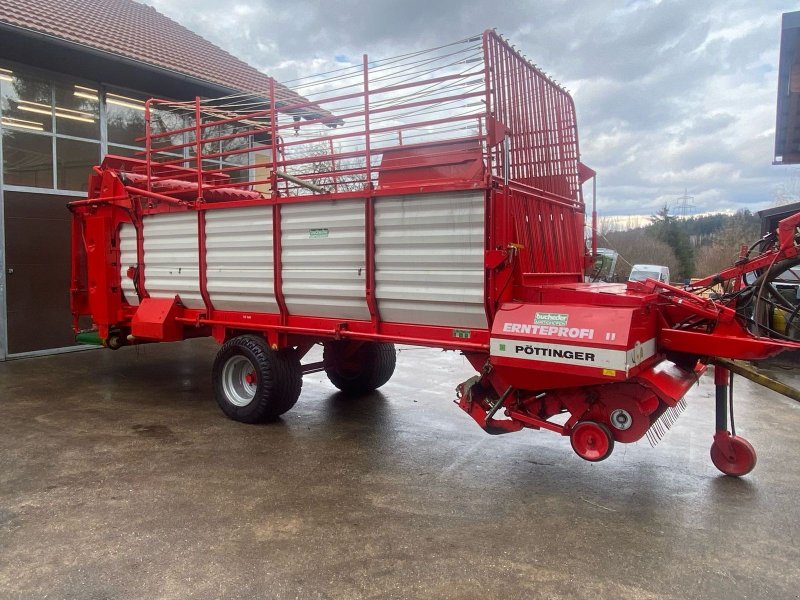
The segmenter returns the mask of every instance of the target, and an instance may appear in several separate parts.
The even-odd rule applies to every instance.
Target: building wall
[[[92,166],[97,165],[105,155],[135,156],[143,151],[144,119],[144,102],[149,97],[169,97],[158,90],[137,91],[47,71],[17,62],[4,61],[0,56],[0,241],[0,359],[72,348],[74,337],[69,309],[70,255],[70,221],[66,205],[70,200],[85,197]],[[192,118],[169,112],[151,111],[151,127],[153,131],[181,129],[193,124]],[[193,132],[164,138],[159,143],[177,145],[188,144],[175,155],[193,165]],[[252,142],[242,137],[214,143],[219,147],[204,144],[204,153],[249,148]],[[217,159],[223,169],[246,164],[252,160],[248,152]],[[226,172],[233,180],[252,180],[252,173],[246,169]],[[192,99],[203,91],[187,83],[179,99]],[[221,136],[232,132],[223,127],[214,129]],[[204,168],[215,167],[204,159]],[[156,81],[166,81],[163,74]]]
[[[148,94],[104,86],[100,82],[83,81],[0,60],[0,235],[0,359],[72,346],[74,341],[69,310],[69,215],[66,202],[85,195],[90,171],[106,153],[132,155],[143,147],[136,139],[144,133],[144,101]]]

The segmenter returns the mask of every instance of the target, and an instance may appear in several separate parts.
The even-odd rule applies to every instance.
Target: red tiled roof
[[[49,35],[109,53],[187,75],[203,81],[239,91],[256,93],[268,98],[269,77],[147,5],[130,0],[1,0],[0,5],[0,22]],[[278,83],[276,87],[276,98],[292,103],[304,101],[297,94]],[[321,109],[318,114],[330,114]]]

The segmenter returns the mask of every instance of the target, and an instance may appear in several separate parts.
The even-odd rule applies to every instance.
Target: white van
[[[641,264],[635,264],[632,269],[629,277],[629,281],[644,281],[649,278],[668,284],[670,283],[670,272],[668,266]]]

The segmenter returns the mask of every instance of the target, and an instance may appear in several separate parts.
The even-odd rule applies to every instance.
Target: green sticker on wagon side
[[[453,329],[453,337],[461,339],[471,339],[471,331],[464,329]]]
[[[309,238],[313,239],[318,238],[329,238],[329,228],[313,228],[309,230]]]

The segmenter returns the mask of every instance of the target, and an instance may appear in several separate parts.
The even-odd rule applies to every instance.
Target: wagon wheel
[[[264,339],[257,336],[243,335],[227,341],[219,350],[212,369],[212,379],[215,397],[220,407],[227,416],[236,421],[252,423],[275,419],[293,407],[299,396],[302,384],[302,373],[299,359],[293,349],[289,348],[279,351],[271,350]]]
[[[389,381],[394,372],[396,364],[396,351],[394,345],[390,343],[368,342],[358,342],[342,340],[325,342],[323,354],[323,363],[326,374],[331,382],[343,392],[355,395],[368,393],[380,387]]]

